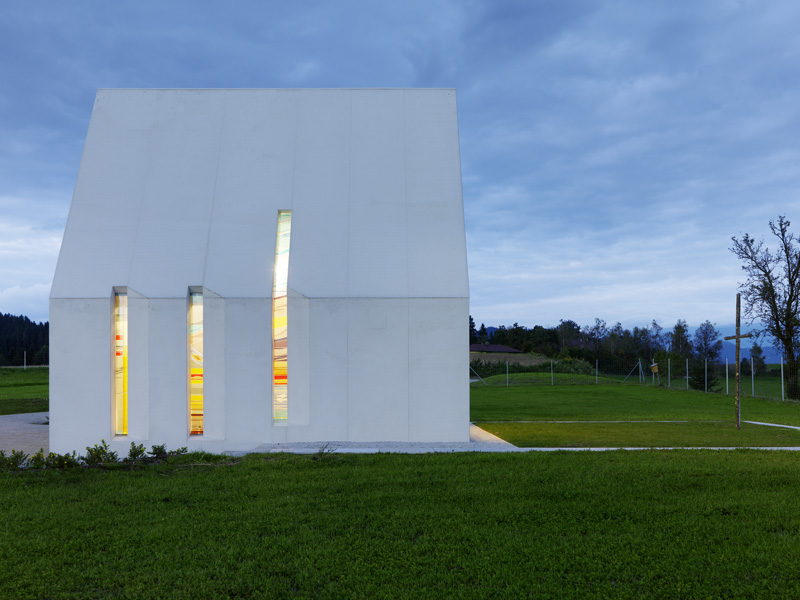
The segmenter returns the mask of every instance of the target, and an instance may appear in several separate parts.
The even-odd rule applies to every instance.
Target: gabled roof
[[[308,297],[468,297],[468,285],[455,96],[455,90],[318,90],[219,90],[100,90],[97,95],[51,293],[52,298],[102,298],[110,296],[112,286],[126,286],[147,297],[185,297],[187,286],[202,286],[225,297],[270,297],[277,213],[281,209],[293,210],[289,288]]]

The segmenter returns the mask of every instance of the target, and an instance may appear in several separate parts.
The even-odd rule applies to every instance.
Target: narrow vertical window
[[[287,291],[291,222],[291,210],[280,210],[278,216],[276,250],[274,270],[272,328],[273,340],[273,419],[277,421],[284,421],[288,419],[287,320]]]
[[[128,316],[127,293],[115,293],[115,336],[114,347],[115,351],[114,362],[114,407],[115,435],[127,435],[128,431],[128,336],[127,332]]]
[[[188,322],[188,336],[189,370],[188,375],[190,430],[191,435],[203,434],[203,293],[190,292],[189,297]]]

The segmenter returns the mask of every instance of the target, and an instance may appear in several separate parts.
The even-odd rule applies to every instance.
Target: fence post
[[[551,359],[550,363],[551,369],[551,386],[554,386],[554,382],[553,367],[553,362]]]
[[[781,400],[783,403],[784,399],[784,378],[783,359],[781,355],[781,363],[780,361],[781,370],[780,368],[781,374]]]
[[[729,395],[729,389],[728,370],[728,358],[726,358],[726,395]]]

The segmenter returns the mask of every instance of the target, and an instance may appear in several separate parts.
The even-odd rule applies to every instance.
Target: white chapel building
[[[468,339],[468,281],[455,90],[446,89],[126,90],[98,91],[50,296],[50,450],[60,453],[83,449],[104,439],[124,455],[131,442],[217,452],[243,450],[284,442],[369,441],[465,442],[469,440]]]

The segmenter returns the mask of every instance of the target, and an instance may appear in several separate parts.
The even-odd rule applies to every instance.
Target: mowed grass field
[[[645,451],[340,455],[252,455],[241,458],[194,454],[137,470],[118,468],[0,472],[0,598],[134,598],[138,599],[315,598],[664,598],[800,598],[800,453],[779,451],[649,450]],[[679,393],[628,386],[542,387],[472,390],[473,417],[522,426],[512,421],[533,420],[537,426],[555,418],[619,420],[659,416],[690,416],[697,423],[732,416],[731,400],[697,393]],[[792,422],[795,406],[764,405],[753,412]]]
[[[741,430],[735,428],[734,396],[633,385],[577,385],[486,387],[479,384],[471,384],[471,420],[484,429],[520,447],[751,447],[800,446],[800,430],[742,423]],[[795,402],[743,397],[741,401],[741,420],[800,426],[800,403]]]
[[[190,454],[171,463],[133,471],[119,469],[0,473],[0,597],[17,599],[62,598],[210,599],[237,598],[655,598],[800,598],[800,455],[794,452],[681,450],[677,451],[547,452],[499,454],[361,455],[254,455],[238,460]]]
[[[27,369],[17,368],[0,367],[0,415],[34,412],[43,412],[49,410],[49,367],[28,367]]]

